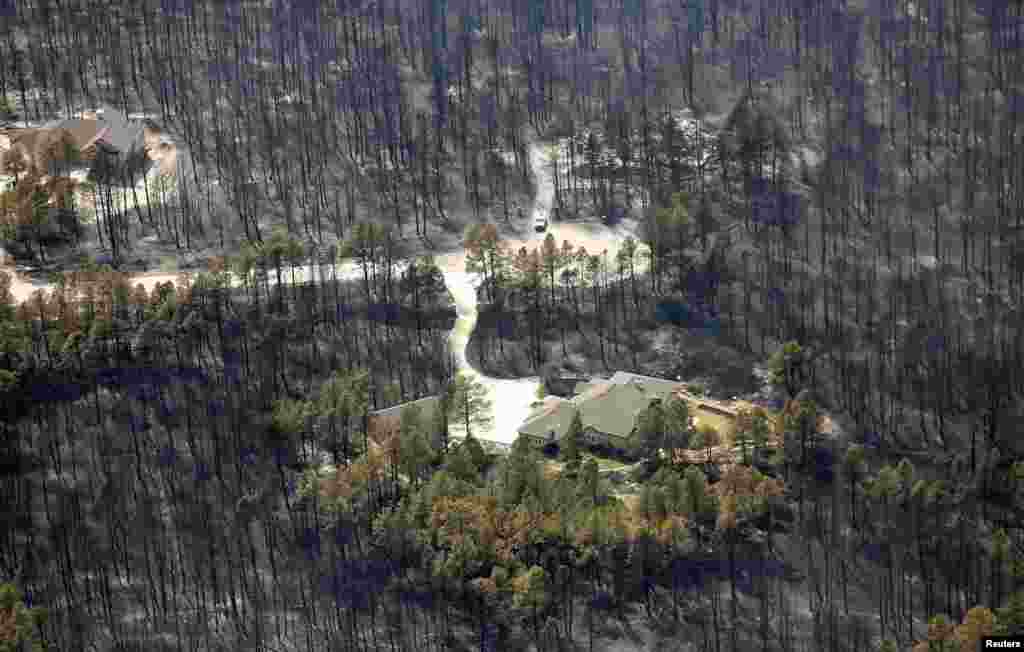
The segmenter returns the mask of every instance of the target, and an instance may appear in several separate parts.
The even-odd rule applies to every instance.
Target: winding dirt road
[[[466,252],[462,250],[434,256],[456,305],[457,320],[448,341],[455,356],[458,370],[473,377],[485,386],[493,407],[492,426],[472,429],[474,436],[510,444],[516,440],[518,428],[530,413],[539,385],[539,378],[501,379],[482,375],[470,365],[464,353],[477,319],[476,275],[465,272]],[[569,222],[551,223],[545,232],[535,233],[532,229],[534,218],[539,215],[550,216],[554,195],[554,186],[546,148],[535,144],[530,147],[530,160],[537,183],[537,193],[532,214],[523,226],[530,228],[528,239],[505,239],[510,250],[515,253],[522,247],[539,247],[549,232],[554,236],[558,245],[567,240],[576,248],[583,245],[590,254],[606,253],[611,263],[626,237],[637,234],[638,225],[635,220],[624,220],[615,228],[600,225]],[[51,291],[53,284],[12,273],[11,291],[16,301],[25,301],[37,290]],[[159,283],[177,281],[180,272],[149,272],[132,275],[132,285],[140,283],[149,291]],[[303,282],[323,278],[325,269],[311,264],[285,273],[286,281]],[[337,278],[350,280],[362,278],[362,272],[354,262],[346,262],[335,265]],[[453,438],[465,437],[464,427],[453,423]],[[232,276],[234,286],[241,286],[241,280]],[[272,286],[276,281],[272,274],[268,281]]]
[[[537,399],[540,377],[504,379],[485,376],[471,366],[466,356],[466,347],[478,317],[475,275],[465,272],[465,251],[438,257],[438,264],[443,273],[446,284],[456,304],[457,320],[449,339],[449,344],[455,356],[457,369],[481,383],[486,389],[493,408],[493,421],[488,427],[471,427],[474,437],[510,444],[516,440],[519,428],[533,410],[532,405]],[[513,253],[523,247],[530,249],[540,246],[548,233],[552,233],[559,247],[566,239],[576,248],[583,245],[590,254],[599,254],[607,250],[608,261],[613,261],[625,238],[638,232],[635,220],[625,220],[618,228],[597,225],[567,222],[550,223],[546,232],[535,233],[528,239],[511,239],[505,241]],[[532,228],[534,218],[541,215],[550,216],[554,198],[552,171],[547,160],[547,153],[542,146],[534,144],[530,150],[530,160],[537,182],[537,192],[533,212],[527,224]],[[463,424],[452,424],[452,439],[465,437]]]
[[[474,436],[511,445],[518,436],[518,428],[532,411],[531,404],[537,400],[536,395],[539,385],[539,377],[515,379],[499,379],[483,375],[471,366],[466,357],[466,348],[477,319],[476,285],[472,275],[465,272],[452,271],[444,273],[445,282],[456,304],[457,320],[449,338],[449,345],[455,357],[457,370],[482,384],[492,405],[492,423],[483,427],[470,427]],[[455,419],[450,425],[451,439],[460,439],[466,436],[464,424]]]

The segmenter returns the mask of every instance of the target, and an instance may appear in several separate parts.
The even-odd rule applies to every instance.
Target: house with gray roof
[[[143,150],[145,146],[143,123],[129,120],[123,113],[109,106],[104,106],[97,114],[97,121],[101,124],[102,132],[100,139],[105,146],[115,151],[121,156],[127,156],[137,151]]]
[[[19,149],[27,162],[43,173],[50,168],[50,148],[63,138],[74,145],[84,163],[93,164],[99,154],[116,169],[122,169],[124,165],[145,152],[144,129],[142,123],[129,120],[120,112],[107,104],[94,113],[83,117],[51,121],[37,129],[21,129],[8,132],[12,148]]]

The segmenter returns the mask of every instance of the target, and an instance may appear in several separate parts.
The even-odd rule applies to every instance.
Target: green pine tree
[[[792,341],[786,343],[771,356],[768,362],[769,380],[771,384],[784,390],[790,398],[795,398],[809,380],[810,364],[807,353],[798,342]]]
[[[582,437],[583,427],[579,409],[576,409],[574,413],[566,434],[562,441],[560,449],[560,457],[566,464],[566,471],[571,472],[577,472],[581,461],[580,442]]]
[[[461,443],[460,447],[465,449],[468,454],[470,459],[478,472],[483,470],[487,465],[489,461],[489,457],[478,440],[471,434],[467,434],[466,438]]]
[[[35,652],[44,649],[38,635],[39,628],[45,621],[45,612],[39,608],[31,608],[26,606],[21,592],[14,584],[0,584],[0,652],[19,652],[31,650]]]
[[[767,446],[770,427],[767,414],[763,408],[756,407],[751,410],[744,409],[739,411],[736,421],[733,439],[736,446],[740,448],[743,455],[743,464],[751,465],[751,451],[759,452]]]
[[[539,491],[538,485],[541,481],[540,470],[540,459],[536,450],[527,437],[519,437],[513,445],[509,455],[505,457],[500,473],[502,489],[502,502],[508,507],[518,505],[527,493],[535,493]]]
[[[534,632],[538,639],[540,634],[540,617],[549,601],[549,578],[547,572],[539,566],[532,566],[524,573],[513,580],[513,604],[516,608],[524,610],[527,614],[533,625]]]
[[[492,403],[487,397],[487,391],[484,385],[473,377],[460,372],[454,379],[451,407],[453,414],[464,423],[467,436],[471,434],[471,426],[486,427],[493,423]]]
[[[423,477],[426,473],[435,456],[435,452],[431,447],[425,435],[425,430],[422,420],[420,407],[416,405],[411,405],[404,408],[401,413],[400,428],[400,447],[401,453],[400,468],[412,481],[414,486],[418,487]]]
[[[12,105],[9,100],[5,95],[0,95],[0,120],[14,120],[15,114]]]
[[[431,413],[429,430],[431,437],[431,444],[433,448],[443,455],[447,453],[448,449],[448,412],[443,402],[435,406]]]
[[[1010,596],[1005,605],[997,610],[997,625],[995,633],[999,635],[1008,636],[1017,636],[1024,635],[1024,591],[1017,591]]]
[[[688,402],[684,399],[674,395],[665,402],[663,411],[664,419],[663,427],[665,432],[664,445],[670,451],[686,448],[693,433],[692,421]]]
[[[661,455],[666,443],[666,425],[665,410],[660,403],[653,403],[638,416],[635,437],[633,444],[635,451],[649,462],[657,464],[660,460]]]
[[[451,449],[445,459],[444,470],[457,479],[474,484],[478,483],[479,479],[479,470],[474,463],[470,454],[467,448],[464,444],[459,444]]]
[[[591,505],[596,506],[600,501],[602,493],[599,472],[599,467],[595,459],[589,457],[583,465],[577,481],[578,491],[583,498],[590,501]]]

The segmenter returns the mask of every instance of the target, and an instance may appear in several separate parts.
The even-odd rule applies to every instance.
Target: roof
[[[83,149],[93,142],[101,133],[104,126],[95,120],[83,119],[59,119],[47,122],[38,128],[19,129],[12,136],[12,141],[16,140],[27,144],[32,143],[42,135],[55,130],[66,130],[78,148]]]
[[[580,410],[580,417],[584,428],[589,428],[605,434],[627,439],[634,429],[637,415],[649,406],[652,400],[661,397],[632,384],[610,385],[603,387],[595,388],[593,394],[579,403],[575,400],[558,402],[541,414],[525,422],[519,429],[519,433],[545,438],[554,430],[556,440],[562,438],[566,433],[576,410]]]
[[[105,141],[106,135],[104,125],[97,121],[72,119],[49,123],[38,129],[25,129],[11,135],[11,142],[21,144],[33,153],[39,144],[51,142],[45,139],[52,133],[61,130],[66,132],[79,150],[84,150],[102,137]]]
[[[567,399],[554,395],[546,395],[543,399],[530,405],[530,411],[524,421],[528,421],[532,419],[548,412],[558,403],[567,403],[571,399]]]
[[[58,128],[63,129],[67,132],[80,150],[83,150],[104,136],[103,126],[98,121],[86,120],[65,120],[58,125]]]
[[[36,141],[44,130],[42,129],[20,129],[8,131],[8,135],[11,145],[19,143],[30,149],[30,151],[34,149]]]
[[[576,405],[580,405],[585,402],[602,396],[610,390],[613,385],[607,381],[590,382],[584,389],[570,400]]]
[[[673,391],[679,388],[684,384],[681,381],[647,376],[622,371],[618,371],[607,381],[615,384],[632,383],[640,383],[650,391],[655,391],[666,397]]]
[[[575,409],[579,409],[583,426],[605,434],[627,439],[634,430],[637,415],[649,406],[653,400],[664,400],[681,386],[680,382],[617,371],[609,380],[598,379],[576,385],[577,396],[570,400],[560,402],[524,423],[519,432],[523,434],[546,438],[553,429],[557,438],[561,438],[567,431]]]
[[[82,151],[99,140],[111,148],[121,153],[126,153],[135,148],[140,148],[143,143],[144,128],[141,123],[128,120],[122,113],[108,105],[104,105],[94,118],[72,118],[47,122],[42,128],[26,130],[16,136],[19,141],[30,137],[33,141],[40,133],[55,129],[63,129],[70,135],[78,148]]]
[[[101,106],[102,115],[98,116],[97,122],[105,129],[101,139],[119,152],[126,153],[142,146],[143,138],[143,125],[138,122],[128,120],[124,114],[108,105]]]
[[[421,409],[422,416],[429,417],[430,411],[439,401],[439,396],[429,396],[423,398],[368,413],[368,437],[374,444],[382,445],[387,437],[397,432],[401,422],[401,414],[407,408],[415,405]]]
[[[414,405],[418,406],[421,410],[433,409],[439,401],[439,396],[430,396],[375,411],[369,412],[369,416],[375,416],[379,417],[386,416],[401,416],[402,411],[406,408]]]
[[[593,385],[593,381],[582,381],[575,384],[573,390],[573,394],[576,395],[583,393]]]
[[[634,429],[637,415],[651,404],[652,400],[664,397],[657,392],[653,392],[639,384],[625,383],[613,385],[603,392],[579,404],[583,426],[606,434],[624,438],[628,438]]]
[[[556,439],[561,439],[567,432],[576,408],[570,401],[558,401],[540,414],[529,419],[521,425],[518,431],[521,434],[543,438],[547,438],[550,432],[554,431]]]

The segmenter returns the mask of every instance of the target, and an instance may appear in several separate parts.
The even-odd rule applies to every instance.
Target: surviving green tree
[[[797,342],[791,341],[786,343],[770,357],[768,362],[769,380],[771,384],[784,390],[790,398],[795,398],[800,391],[805,387],[809,379],[809,368],[810,362],[804,348]]]
[[[472,426],[486,427],[493,423],[492,402],[487,397],[487,389],[480,381],[470,375],[460,372],[453,378],[453,387],[451,407],[452,414],[464,424],[467,436],[472,433]]]
[[[583,427],[579,409],[573,411],[574,412],[567,431],[560,444],[560,456],[566,465],[566,471],[570,473],[574,473],[578,471],[581,460],[581,454],[580,449]]]

